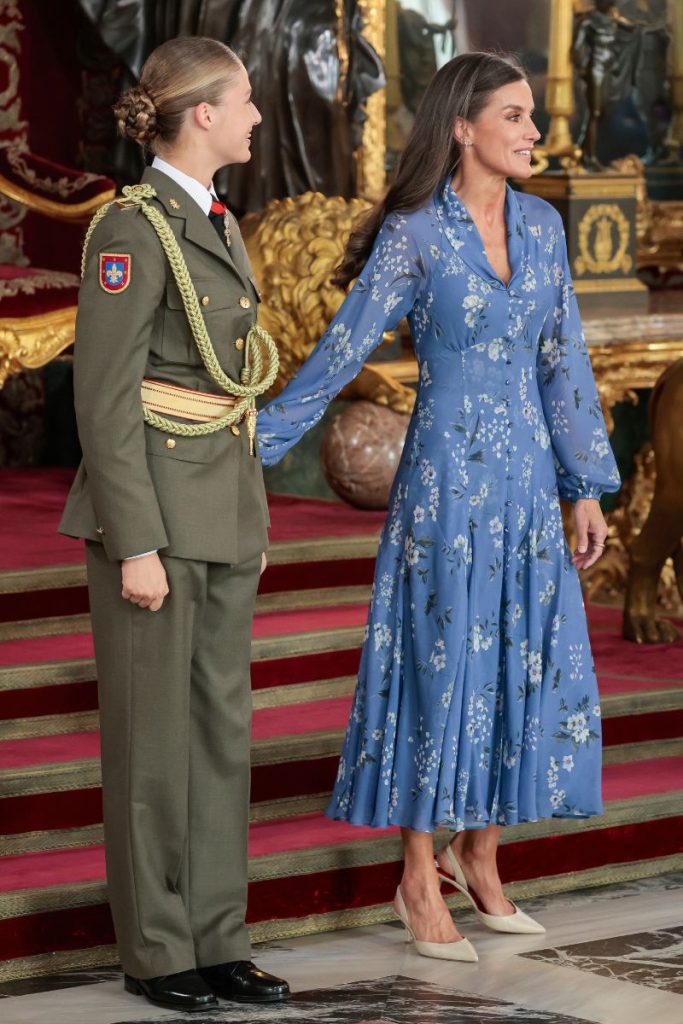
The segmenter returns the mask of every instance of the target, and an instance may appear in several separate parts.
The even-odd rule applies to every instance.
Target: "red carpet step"
[[[346,915],[361,908],[373,909],[382,917],[400,874],[400,847],[396,830],[358,829],[314,815],[253,826],[250,835],[251,871],[249,920],[256,934],[276,934],[272,923],[285,920],[288,926],[313,915]],[[506,882],[518,883],[544,875],[547,884],[560,883],[563,872],[586,873],[594,883],[603,867],[628,869],[629,863],[656,862],[662,865],[681,852],[680,788],[683,784],[683,758],[606,767],[604,786],[608,801],[606,817],[588,822],[545,822],[504,831],[500,857],[501,874]],[[95,847],[4,859],[0,889],[0,956],[14,959],[41,955],[46,936],[51,949],[59,951],[109,943],[113,938],[104,895],[104,867],[102,847]],[[678,782],[679,792],[671,794],[671,780]],[[629,818],[639,814],[637,830]]]
[[[0,541],[0,570],[19,570],[69,564],[83,564],[83,543],[59,535],[56,531],[75,471],[67,469],[0,469],[0,520],[4,524]],[[270,532],[270,543],[303,542],[307,544],[321,538],[372,537],[377,535],[384,520],[384,513],[351,509],[341,502],[299,498],[286,495],[270,494],[268,498],[272,524]]]
[[[397,829],[379,829],[351,826],[344,822],[333,821],[320,814],[297,816],[295,828],[290,820],[253,824],[250,829],[249,846],[250,859],[337,845],[359,840],[375,841],[398,833]],[[39,886],[45,889],[95,880],[105,882],[103,846],[0,858],[0,894]],[[657,796],[673,791],[683,793],[683,756],[670,758],[658,758],[633,764],[607,765],[603,770],[603,795],[605,803]],[[683,848],[683,836],[675,836],[674,849]]]
[[[83,543],[59,536],[56,530],[74,471],[68,470],[0,470],[0,520],[4,524],[0,540],[0,624],[50,617],[80,615],[88,612]],[[271,518],[269,566],[260,583],[260,601],[291,590],[302,592],[325,588],[370,586],[378,535],[384,520],[384,513],[353,510],[339,502],[295,498],[284,495],[269,495]]]
[[[338,503],[273,497],[270,565],[262,580],[254,628],[252,682],[255,709],[253,722],[250,917],[254,938],[272,938],[388,918],[387,905],[400,874],[400,841],[396,830],[357,829],[327,820],[322,813],[332,787],[359,660],[381,514],[356,512]],[[71,963],[82,962],[114,940],[104,886],[96,685],[80,544],[58,537],[55,530],[71,472],[0,471],[0,658],[0,843],[0,956],[7,958],[0,979],[55,970],[68,954]],[[683,643],[640,648],[621,639],[619,609],[588,607],[593,650],[603,698],[605,817],[584,822],[553,820],[504,830],[499,864],[513,896],[641,876],[670,868],[680,853],[683,780]],[[110,960],[115,954],[107,948],[96,955]]]
[[[350,676],[331,681],[342,693],[338,696],[255,708],[253,719],[253,802],[301,798],[331,792],[338,756],[349,712],[354,678]],[[81,727],[54,732],[59,716],[27,719],[15,727],[29,730],[35,721],[37,734],[11,736],[0,741],[0,782],[5,794],[3,819],[5,834],[40,830],[46,793],[71,790],[75,801],[77,791],[99,787],[99,740],[96,715],[88,719],[75,716]],[[663,756],[683,748],[683,694],[651,683],[649,691],[630,691],[628,678],[612,680],[611,691],[603,700],[605,758],[611,763],[652,755]],[[68,822],[61,823],[53,810],[50,828],[73,827],[73,811],[66,807]],[[79,825],[99,823],[99,817],[80,818]],[[98,805],[93,805],[88,813],[99,815]],[[318,681],[313,695],[324,684]],[[57,693],[67,688],[55,686]],[[4,723],[9,731],[13,723]]]

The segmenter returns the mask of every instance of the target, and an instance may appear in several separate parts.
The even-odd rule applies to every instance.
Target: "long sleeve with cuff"
[[[541,332],[537,363],[538,386],[552,445],[560,496],[572,502],[582,498],[600,498],[603,493],[618,490],[620,478],[610,445],[585,339],[569,266],[564,232],[558,215],[556,241],[549,270],[556,288],[556,303],[549,311]]]
[[[145,373],[156,316],[163,316],[162,299],[166,285],[164,255],[152,228],[137,210],[112,209],[95,229],[89,243],[85,273],[81,287],[76,328],[74,380],[76,414],[83,459],[102,542],[111,560],[166,547],[168,540],[160,508],[148,467],[140,388]],[[101,253],[126,254],[130,256],[130,282],[120,293],[109,293],[101,287],[99,263]]]

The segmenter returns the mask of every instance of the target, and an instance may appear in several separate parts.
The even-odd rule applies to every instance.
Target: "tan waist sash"
[[[226,395],[219,395],[177,386],[168,383],[145,378],[141,385],[141,394],[143,406],[146,410],[164,415],[169,415],[196,422],[208,422],[220,419],[236,404],[236,398]]]

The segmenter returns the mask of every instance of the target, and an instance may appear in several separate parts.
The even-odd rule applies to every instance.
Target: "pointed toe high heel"
[[[417,953],[426,957],[444,960],[467,962],[471,963],[478,962],[478,955],[469,940],[465,938],[449,943],[439,943],[423,941],[416,938],[411,926],[406,906],[399,886],[396,891],[396,905],[393,910],[405,926],[405,942],[414,941]]]
[[[437,861],[437,873],[440,880],[454,887],[469,899],[479,920],[488,928],[497,932],[513,934],[543,934],[546,930],[542,925],[523,912],[513,901],[509,901],[514,908],[514,913],[507,915],[492,915],[485,912],[481,901],[475,892],[468,885],[461,867],[449,843],[445,848],[449,865],[453,872],[453,877],[445,874]]]

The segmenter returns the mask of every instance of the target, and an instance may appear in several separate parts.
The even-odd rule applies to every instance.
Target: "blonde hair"
[[[142,68],[139,84],[125,91],[113,108],[119,133],[154,151],[159,141],[164,146],[172,145],[179,135],[187,110],[202,102],[216,106],[241,65],[240,59],[226,44],[212,38],[187,36],[173,39],[162,44],[151,53]]]

